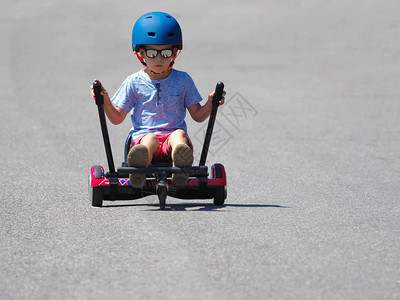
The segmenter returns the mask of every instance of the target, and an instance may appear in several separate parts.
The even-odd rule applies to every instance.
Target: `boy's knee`
[[[149,133],[147,134],[143,137],[141,141],[158,141],[158,137],[155,135],[157,134]]]
[[[186,136],[187,136],[185,131],[181,129],[178,129],[176,130],[171,134],[178,137],[182,137],[186,138]]]
[[[155,134],[151,133],[147,134],[141,139],[140,144],[144,144],[145,145],[149,148],[154,148],[152,147],[158,146],[159,142],[158,138]]]
[[[189,140],[185,131],[184,130],[178,129],[171,133],[171,134],[168,140],[168,144],[170,148],[171,149],[176,146],[176,145],[181,143],[188,144],[189,144]]]

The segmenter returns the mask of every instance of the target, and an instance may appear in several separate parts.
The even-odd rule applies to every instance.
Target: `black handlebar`
[[[95,81],[94,83],[93,81],[93,88],[98,109],[99,116],[100,122],[103,138],[107,158],[109,166],[110,173],[115,173],[115,167],[113,159],[111,147],[107,126],[103,103],[104,105],[104,99],[102,95],[101,94],[102,87],[100,82],[99,81]]]
[[[206,162],[208,152],[211,139],[215,121],[220,100],[222,99],[223,92],[224,88],[224,84],[222,82],[218,82],[216,86],[214,96],[212,102],[212,107],[213,105],[209,119],[208,125],[205,138],[201,155],[199,164],[200,166],[204,166]]]

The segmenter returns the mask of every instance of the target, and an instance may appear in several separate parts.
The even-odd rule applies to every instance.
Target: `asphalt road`
[[[0,191],[0,299],[400,299],[400,117],[400,5],[397,0],[379,1],[165,1],[39,1],[1,1],[0,94],[1,172]],[[190,73],[205,98],[219,80],[225,83],[228,103],[220,110],[208,164],[219,162],[226,166],[228,177],[228,198],[224,207],[214,207],[210,201],[168,199],[166,211],[160,211],[151,198],[125,202],[106,202],[105,208],[92,208],[88,199],[87,180],[91,164],[106,164],[96,108],[89,95],[89,85],[97,77],[112,94],[126,77],[142,67],[130,51],[130,34],[134,22],[141,14],[155,10],[171,12],[181,24],[184,36],[184,49],[175,66]],[[128,119],[121,126],[109,126],[116,163],[122,161],[123,143],[130,125]],[[191,135],[198,150],[204,125],[188,120]]]

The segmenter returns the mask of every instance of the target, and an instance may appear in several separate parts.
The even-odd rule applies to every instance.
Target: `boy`
[[[120,124],[130,111],[133,126],[130,132],[133,141],[127,159],[129,167],[147,167],[152,162],[172,160],[174,166],[181,167],[191,166],[193,162],[193,146],[187,134],[186,124],[184,120],[187,109],[194,120],[201,123],[211,114],[213,93],[209,95],[208,100],[203,106],[199,103],[202,99],[191,77],[186,73],[172,68],[175,60],[182,48],[182,36],[179,24],[171,15],[160,12],[153,12],[144,15],[138,19],[134,26],[132,34],[132,44],[134,53],[146,68],[127,77],[111,101],[106,90],[102,87],[102,94],[104,98],[104,108],[108,118],[114,124]],[[142,188],[146,180],[146,174],[131,174],[129,178],[132,188]],[[178,186],[186,185],[188,178],[186,174],[173,174],[172,179],[173,183]],[[221,98],[220,105],[224,104],[224,97]],[[92,97],[95,98],[93,91],[92,86]]]

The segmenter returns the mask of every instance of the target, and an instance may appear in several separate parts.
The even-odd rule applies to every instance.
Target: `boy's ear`
[[[140,48],[138,52],[139,56],[143,58],[145,58],[145,53],[143,48]]]

